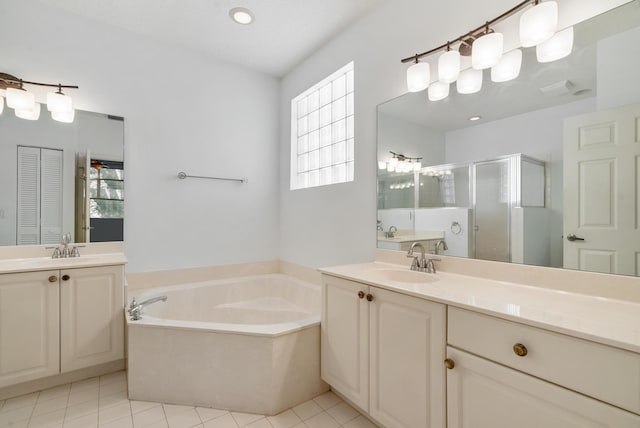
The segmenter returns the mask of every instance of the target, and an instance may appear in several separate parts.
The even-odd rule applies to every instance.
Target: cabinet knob
[[[51,276],[49,276],[48,281],[51,283],[57,282],[58,280],[57,276],[53,275]]]
[[[366,295],[366,299],[368,302],[372,302],[374,300],[374,296],[372,294],[368,294]]]
[[[70,276],[66,274],[62,276],[62,280],[64,281],[68,281],[70,278]]]
[[[365,297],[365,293],[363,291],[359,291],[358,293],[358,297],[361,299],[363,299]]]
[[[444,360],[445,366],[446,368],[450,370],[454,368],[455,367],[455,363],[453,359],[448,358]]]
[[[528,351],[524,344],[518,343],[517,343],[513,346],[513,350],[515,354],[521,357],[523,357],[527,355],[528,353]]]

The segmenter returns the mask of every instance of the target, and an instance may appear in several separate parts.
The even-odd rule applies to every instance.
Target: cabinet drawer
[[[452,346],[560,385],[636,413],[640,414],[640,355],[635,353],[513,322],[457,308],[450,307],[448,314],[448,343]],[[526,347],[526,355],[518,356],[513,348],[517,343]]]

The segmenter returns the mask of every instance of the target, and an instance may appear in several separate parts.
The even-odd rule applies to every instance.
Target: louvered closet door
[[[41,154],[41,196],[40,244],[56,244],[61,241],[62,231],[62,180],[63,152],[60,150],[42,149]]]
[[[17,204],[17,245],[34,245],[40,243],[40,148],[18,146],[18,181]]]

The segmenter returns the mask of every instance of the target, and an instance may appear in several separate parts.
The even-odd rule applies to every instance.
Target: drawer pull
[[[62,280],[64,281],[68,281],[70,278],[70,276],[65,274],[65,275],[62,276]]]
[[[515,354],[521,357],[523,357],[527,355],[528,353],[528,351],[524,344],[518,343],[517,343],[513,346],[513,350]]]
[[[448,358],[444,360],[445,366],[446,368],[450,370],[454,368],[455,367],[455,363],[454,360]]]
[[[48,281],[51,283],[57,282],[58,280],[57,276],[53,275],[48,277]]]
[[[365,293],[363,291],[359,291],[358,293],[358,297],[361,299],[363,299],[365,297]]]
[[[374,299],[373,295],[372,294],[368,294],[366,295],[366,299],[368,302],[372,302]]]

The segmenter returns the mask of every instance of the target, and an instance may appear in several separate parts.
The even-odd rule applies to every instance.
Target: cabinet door
[[[124,358],[124,301],[123,266],[108,266],[91,268],[61,270],[61,371],[65,372],[117,360]]]
[[[370,415],[385,426],[399,428],[444,427],[445,403],[445,370],[443,363],[445,352],[445,325],[446,309],[444,305],[386,290],[371,287],[370,292],[373,297],[370,307]]]
[[[368,289],[366,285],[329,276],[323,274],[322,293],[321,338],[321,374],[323,379],[347,398],[364,410],[368,409],[369,376],[368,353],[369,348],[368,331],[368,303],[364,297]]]
[[[58,271],[43,271],[39,272],[8,274],[0,275],[0,387],[28,381],[34,379],[59,373],[59,292]]]
[[[593,428],[597,427],[626,428],[640,428],[640,416],[628,412],[517,371],[453,348],[447,347],[447,356],[454,361],[455,367],[447,372],[448,428],[472,428],[476,427],[509,428],[516,426],[520,428]]]

